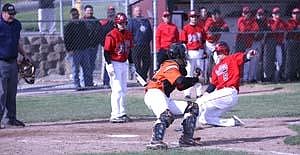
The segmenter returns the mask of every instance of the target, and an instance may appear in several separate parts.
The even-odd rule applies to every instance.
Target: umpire
[[[18,126],[25,126],[24,123],[16,119],[16,95],[17,91],[18,75],[17,62],[18,52],[24,56],[25,58],[29,60],[24,51],[21,47],[19,43],[20,36],[20,32],[22,28],[21,24],[15,17],[16,13],[14,5],[10,4],[11,3],[7,3],[3,6],[0,21],[0,119],[0,128],[6,128],[4,122],[1,123],[1,120],[4,114],[5,108],[7,108],[7,115],[6,117],[10,120],[6,123],[9,125]]]

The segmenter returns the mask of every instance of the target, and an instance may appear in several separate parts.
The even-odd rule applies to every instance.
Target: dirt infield
[[[151,136],[152,127],[154,120],[153,118],[135,118],[134,122],[123,124],[112,124],[105,120],[97,120],[70,122],[39,123],[29,124],[24,128],[9,128],[0,130],[0,155],[21,154],[39,155],[42,154],[63,154],[86,153],[112,152],[129,151],[143,151]],[[184,148],[185,149],[219,149],[233,151],[244,151],[252,154],[269,155],[281,155],[300,154],[300,146],[295,146],[285,145],[283,141],[286,137],[295,135],[297,134],[288,128],[289,123],[300,124],[300,117],[292,118],[277,118],[249,119],[243,120],[247,123],[245,127],[206,127],[202,130],[197,130],[194,136],[202,138],[203,146]],[[279,87],[255,86],[241,86],[240,95],[254,95],[258,93],[262,94],[275,93],[286,91],[292,91]],[[177,146],[179,137],[181,133],[174,130],[180,126],[182,119],[177,119],[167,130],[165,137],[165,141],[172,147]],[[128,92],[143,95],[142,89],[133,89]],[[182,93],[174,93],[173,98],[183,98]]]
[[[15,154],[61,154],[108,152],[131,151],[143,151],[151,136],[151,132],[152,120],[143,120],[135,119],[134,122],[123,124],[112,124],[104,120],[98,120],[83,122],[68,122],[36,124],[31,124],[24,128],[11,128],[0,130],[0,151],[2,155]],[[286,127],[289,123],[300,123],[300,118],[268,118],[266,119],[248,119],[244,121],[248,124],[244,127],[209,127],[196,131],[196,136],[202,138],[203,146],[193,147],[183,149],[201,149],[205,148],[242,151],[250,152],[254,154],[269,155],[277,154],[279,155],[300,154],[300,146],[290,146],[283,143],[284,138],[297,134]],[[170,146],[177,146],[177,140],[181,133],[174,130],[180,126],[182,119],[177,119],[171,127],[167,129],[165,140]]]

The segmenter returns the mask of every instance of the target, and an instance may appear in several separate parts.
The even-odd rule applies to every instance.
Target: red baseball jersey
[[[224,29],[228,28],[228,26],[223,19],[217,20],[219,21],[215,21],[210,17],[206,20],[205,24],[204,29],[206,33],[206,39],[207,41],[212,43],[216,42],[220,39],[221,35],[221,33],[213,33],[215,34],[210,33],[210,29],[213,28],[220,28]]]
[[[197,25],[192,25],[188,24],[184,26],[180,36],[180,40],[186,44],[188,50],[194,50],[203,49],[204,47],[203,43],[205,39],[205,33],[203,28]]]
[[[280,32],[274,33],[277,31],[285,31],[287,30],[287,26],[286,22],[285,22],[281,19],[276,20],[272,19],[271,18],[268,22],[268,26],[272,29],[271,30],[273,33],[267,35],[268,38],[272,38],[276,39],[277,43],[278,44],[282,44],[284,39],[284,32]]]
[[[130,50],[133,46],[133,38],[132,33],[127,30],[125,30],[122,32],[121,32],[116,28],[115,28],[107,34],[105,40],[104,50],[110,54],[111,55],[111,59],[112,61],[125,62],[128,58],[128,57]]]
[[[234,87],[238,90],[239,90],[240,82],[240,73],[241,75],[240,68],[242,64],[243,66],[244,62],[244,57],[245,53],[241,52],[237,52],[237,53],[230,55],[226,57],[213,67],[212,74],[212,79],[211,83],[216,86],[216,89],[221,89],[225,87]]]
[[[298,21],[294,19],[290,18],[292,19],[289,19],[287,23],[288,25],[288,30],[291,31],[299,31],[297,32],[289,32],[287,36],[287,39],[291,39],[295,40],[300,41],[300,31],[299,33],[300,27],[300,21]]]
[[[156,49],[164,49],[168,50],[169,49],[171,44],[179,41],[179,32],[176,25],[172,23],[160,23],[157,28],[156,35]]]
[[[250,18],[246,18],[243,16],[239,18],[237,22],[237,27],[239,32],[257,32],[259,29],[259,27],[255,19],[251,17]],[[245,43],[245,47],[248,48],[250,48],[252,46],[254,39],[255,33],[238,33],[236,41],[241,41]]]

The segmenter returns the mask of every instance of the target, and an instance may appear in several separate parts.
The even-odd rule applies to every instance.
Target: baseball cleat
[[[181,147],[185,147],[198,146],[203,144],[200,142],[201,138],[200,137],[196,138],[187,138],[183,136],[181,136],[179,140],[179,146]]]
[[[232,118],[233,118],[235,122],[235,126],[245,126],[245,123],[239,118],[235,115],[233,115]]]
[[[163,150],[168,149],[168,145],[165,143],[161,141],[151,141],[150,144],[149,143],[146,147],[146,149],[155,150]]]

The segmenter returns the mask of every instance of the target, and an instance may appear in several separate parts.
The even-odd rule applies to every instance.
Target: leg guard
[[[180,139],[179,142],[180,145],[192,145],[190,146],[198,145],[193,138],[195,128],[196,124],[197,117],[199,114],[199,108],[197,103],[191,102],[189,100],[186,110],[185,109],[184,119],[182,123],[183,129],[183,134]]]
[[[163,139],[166,128],[167,128],[173,123],[174,119],[174,117],[172,113],[167,109],[166,111],[165,111],[161,114],[159,119],[155,124],[153,128],[152,142],[153,141],[162,141]]]

